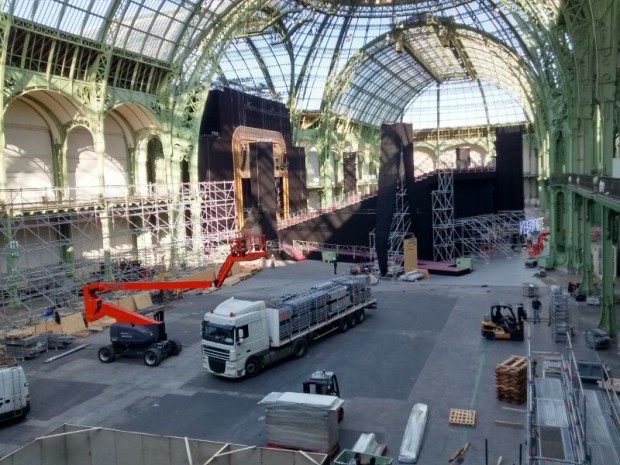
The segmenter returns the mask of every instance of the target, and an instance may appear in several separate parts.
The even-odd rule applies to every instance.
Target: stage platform
[[[450,276],[462,276],[468,274],[472,272],[472,268],[465,268],[457,267],[456,263],[442,262],[438,262],[422,260],[418,260],[417,268],[422,269],[426,269],[430,274]]]

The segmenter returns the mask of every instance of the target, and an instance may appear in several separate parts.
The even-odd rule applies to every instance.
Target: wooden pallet
[[[527,370],[527,366],[528,362],[527,358],[523,356],[516,356],[514,355],[509,358],[500,364],[496,365],[496,373],[504,373],[509,374],[522,372]]]
[[[475,410],[457,409],[450,409],[449,416],[449,424],[456,424],[461,425],[474,426],[475,424],[475,420],[476,414]]]

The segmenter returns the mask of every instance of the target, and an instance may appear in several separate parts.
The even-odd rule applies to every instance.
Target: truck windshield
[[[222,344],[233,345],[234,341],[234,326],[219,325],[209,322],[203,322],[203,332],[202,336],[205,340]]]

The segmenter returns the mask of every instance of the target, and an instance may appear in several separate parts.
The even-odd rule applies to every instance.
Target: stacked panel
[[[278,310],[279,316],[280,340],[288,339],[312,326],[322,323],[335,316],[347,310],[351,307],[371,298],[371,293],[366,276],[348,276],[333,279],[317,285],[303,292],[294,294],[286,294],[275,298],[268,302],[268,307]]]

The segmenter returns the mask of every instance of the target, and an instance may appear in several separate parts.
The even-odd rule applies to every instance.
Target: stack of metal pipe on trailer
[[[352,306],[371,298],[371,293],[366,276],[348,276],[333,279],[316,285],[309,289],[295,294],[288,294],[271,299],[267,306],[279,312],[279,323],[280,341],[290,338],[314,325],[319,324],[345,311]]]

